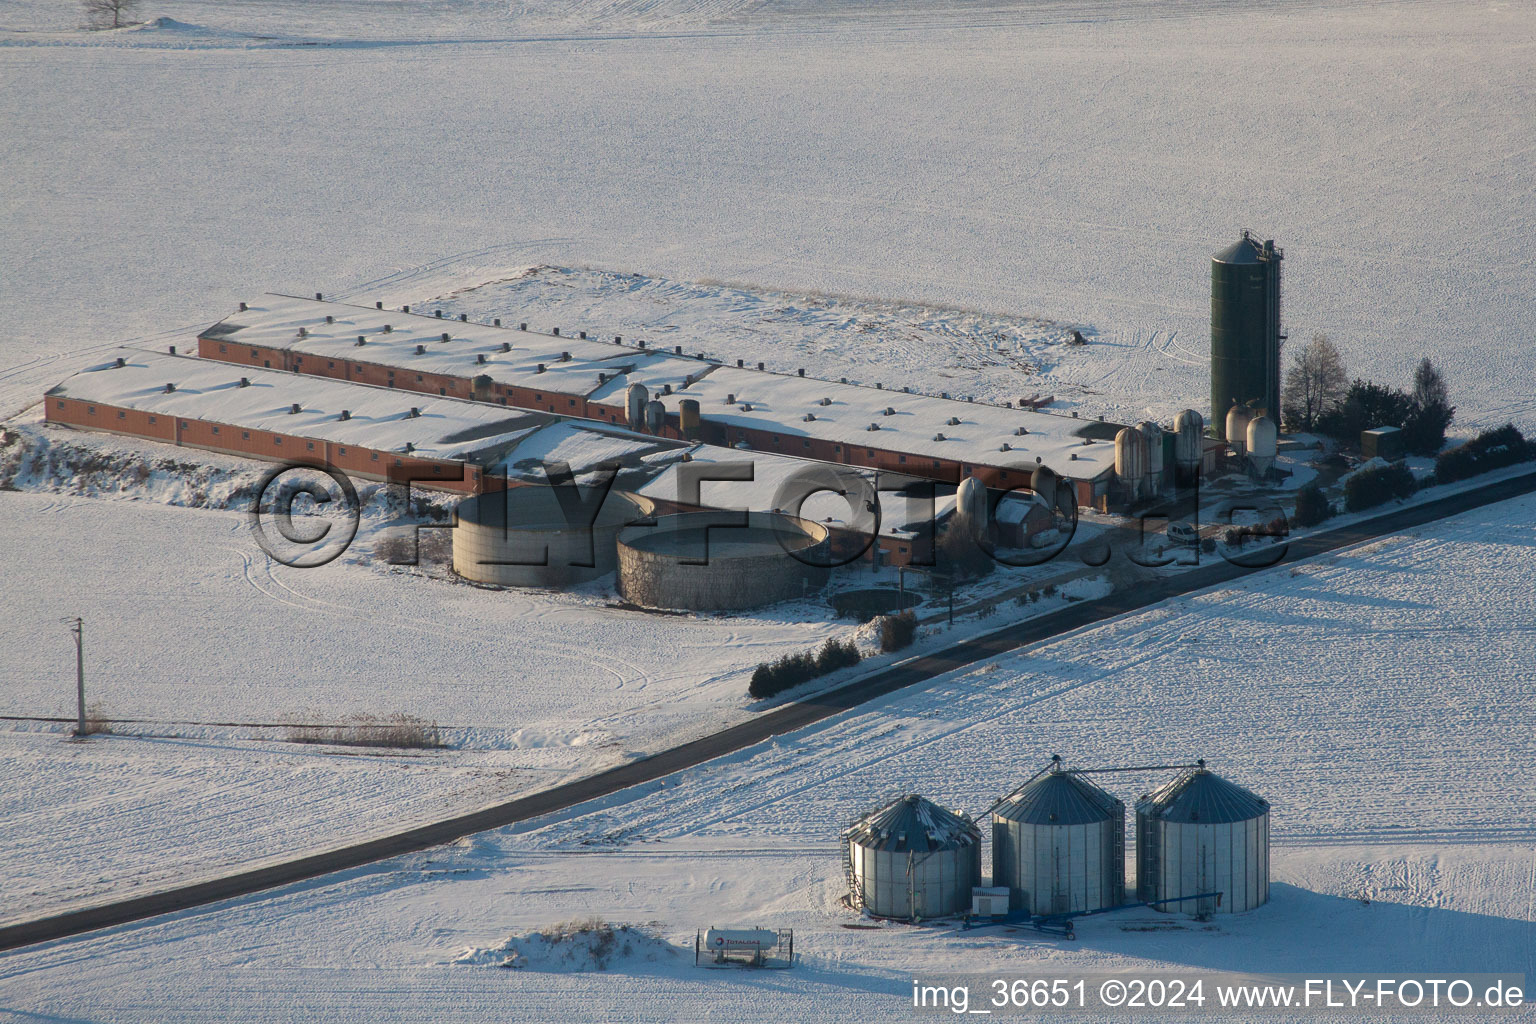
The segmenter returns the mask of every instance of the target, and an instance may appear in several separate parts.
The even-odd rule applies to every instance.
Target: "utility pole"
[[[76,737],[83,737],[87,735],[85,713],[84,679],[83,664],[83,620],[77,616],[63,621],[71,623],[71,630],[75,637],[77,652],[77,726],[75,732]]]

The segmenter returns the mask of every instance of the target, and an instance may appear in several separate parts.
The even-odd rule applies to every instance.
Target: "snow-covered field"
[[[14,954],[0,964],[8,1006],[25,1015],[135,1020],[348,1018],[374,1020],[864,1020],[902,1017],[913,977],[965,972],[1037,977],[1059,971],[1190,969],[1243,972],[1536,972],[1536,828],[1529,801],[1536,784],[1536,669],[1531,656],[1536,607],[1536,498],[1519,499],[1159,607],[926,685],[812,728],[571,812],[302,886]],[[1272,800],[1274,886],[1270,905],[1207,925],[1143,911],[1083,920],[1072,944],[1022,931],[956,932],[944,925],[847,931],[835,834],[851,817],[890,794],[918,790],[954,808],[979,812],[1057,751],[1081,767],[1208,758],[1217,770]],[[497,970],[489,950],[559,921],[592,916],[649,927],[678,948],[672,957],[645,944],[596,973],[546,959],[518,971]],[[801,961],[793,971],[760,975],[696,971],[690,957],[695,927],[732,923],[794,928]],[[1154,779],[1125,775],[1109,785],[1129,799]]]
[[[1463,429],[1513,419],[1532,424],[1530,258],[1536,102],[1530,5],[1443,1],[1370,4],[1155,2],[958,3],[656,1],[548,5],[145,1],[137,15],[200,26],[82,34],[72,5],[12,0],[0,9],[0,177],[9,184],[0,244],[4,410],[34,399],[90,347],[132,338],[174,339],[266,288],[410,303],[532,265],[595,267],[682,282],[711,280],[941,304],[1092,326],[1105,353],[1060,366],[1034,391],[1074,386],[1106,413],[1130,417],[1204,402],[1210,253],[1248,225],[1286,248],[1286,323],[1293,339],[1329,330],[1358,374],[1401,382],[1422,353],[1443,359]],[[876,357],[898,375],[924,366],[923,349],[894,339]],[[339,45],[293,45],[248,35],[295,36]]]

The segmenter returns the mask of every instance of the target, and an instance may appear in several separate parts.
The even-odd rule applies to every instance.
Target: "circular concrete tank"
[[[707,611],[748,609],[800,597],[822,588],[827,575],[829,529],[812,521],[776,513],[695,512],[659,517],[654,526],[636,525],[621,531],[617,538],[618,590],[628,602],[647,608]],[[745,526],[726,525],[733,517]]]
[[[1005,797],[992,809],[992,884],[1010,888],[1010,910],[1042,915],[1089,911],[1124,903],[1125,809],[1123,802],[1074,773],[1062,770],[1058,761],[1052,768]]]
[[[957,815],[917,795],[903,796],[861,819],[843,834],[850,863],[850,904],[878,916],[911,920],[962,913],[970,908],[973,887],[980,884],[981,831],[968,816]]]
[[[561,588],[584,582],[614,570],[616,563],[616,535],[625,525],[649,512],[651,506],[645,500],[609,490],[594,517],[591,509],[564,509],[551,486],[525,485],[473,496],[459,504],[452,538],[453,570],[466,579],[503,586]]]
[[[1218,912],[1239,913],[1261,905],[1269,899],[1269,804],[1264,799],[1208,771],[1202,764],[1139,800],[1136,805],[1136,846],[1138,897],[1147,902],[1214,892],[1223,893],[1218,907],[1215,897],[1166,905],[1157,909],[1201,916]]]

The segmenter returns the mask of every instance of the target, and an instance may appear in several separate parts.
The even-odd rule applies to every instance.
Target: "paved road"
[[[785,705],[723,731],[577,781],[491,807],[361,843],[207,881],[0,928],[0,950],[43,942],[240,896],[448,843],[463,837],[557,811],[683,770],[815,723],[869,701],[968,665],[1184,594],[1230,582],[1257,570],[1220,561],[1173,576],[1149,579],[1134,588],[1043,615],[899,664],[807,701]],[[1366,521],[1291,541],[1277,564],[1284,564],[1411,528],[1473,508],[1536,491],[1536,472],[1486,485],[1479,490],[1389,512]]]

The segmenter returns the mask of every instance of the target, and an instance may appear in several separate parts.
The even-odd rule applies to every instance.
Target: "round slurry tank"
[[[912,920],[963,913],[970,907],[973,887],[981,883],[981,830],[972,819],[949,811],[915,794],[897,799],[859,820],[843,834],[849,862],[850,904],[877,916]]]
[[[626,422],[631,430],[639,431],[644,428],[645,408],[649,400],[647,388],[643,384],[631,383],[626,390]]]
[[[1198,475],[1202,457],[1204,424],[1202,415],[1194,410],[1185,410],[1176,415],[1174,420],[1176,473],[1180,486],[1190,486]]]
[[[1164,472],[1164,453],[1163,430],[1157,423],[1150,421],[1142,421],[1136,425],[1136,429],[1142,434],[1146,441],[1148,490],[1149,494],[1156,494],[1162,487]]]
[[[1246,430],[1246,445],[1250,466],[1254,473],[1263,476],[1274,465],[1277,455],[1278,431],[1274,421],[1267,416],[1261,415],[1250,421]]]
[[[1008,795],[992,809],[992,884],[1010,888],[1010,910],[1042,915],[1078,912],[1117,906],[1124,902],[1125,854],[1125,803],[1076,774],[1061,769],[1059,761],[1049,770]]]
[[[804,596],[823,587],[827,576],[829,530],[813,521],[776,513],[692,512],[659,517],[653,525],[636,524],[617,535],[618,591],[629,602],[647,608],[700,611],[741,610]]]
[[[978,536],[986,529],[988,500],[985,486],[977,477],[969,476],[962,480],[957,493],[956,518],[957,525],[969,532],[971,536]]]
[[[459,576],[479,582],[505,586],[553,588],[575,585],[614,570],[616,563],[616,536],[623,527],[648,513],[651,507],[642,499],[610,490],[594,514],[591,508],[565,508],[551,486],[525,485],[473,496],[459,503],[452,538],[453,569]]]
[[[1207,770],[1203,763],[1142,798],[1136,805],[1136,852],[1138,897],[1148,902],[1221,891],[1219,907],[1215,898],[1166,905],[1158,909],[1202,916],[1217,912],[1238,913],[1260,906],[1269,899],[1269,802]]]
[[[1115,437],[1115,472],[1118,479],[1134,496],[1139,495],[1147,474],[1147,447],[1145,437],[1136,429],[1127,427],[1120,430]]]

